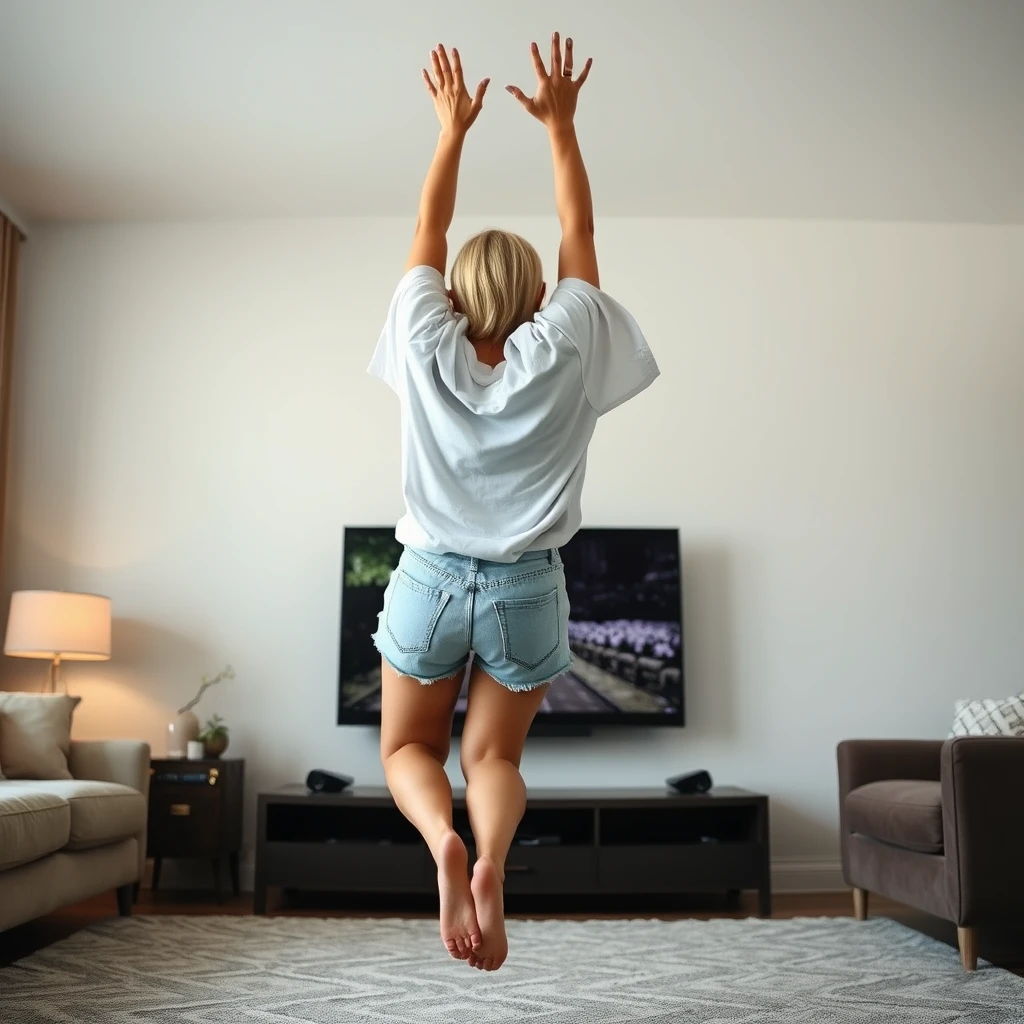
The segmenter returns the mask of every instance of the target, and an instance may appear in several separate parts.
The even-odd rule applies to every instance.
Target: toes
[[[457,958],[461,956],[455,939],[446,939],[444,942],[446,948],[452,957]]]
[[[471,947],[474,952],[478,951],[482,945],[482,937],[480,933],[473,933],[470,937]]]

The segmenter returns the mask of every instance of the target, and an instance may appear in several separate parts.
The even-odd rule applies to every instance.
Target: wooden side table
[[[239,894],[239,854],[242,843],[242,807],[244,772],[244,759],[219,759],[197,760],[169,759],[151,759],[147,849],[147,855],[153,858],[152,890],[157,891],[163,858],[207,858],[212,865],[217,901],[222,901],[221,882],[224,858],[228,861],[233,893]]]

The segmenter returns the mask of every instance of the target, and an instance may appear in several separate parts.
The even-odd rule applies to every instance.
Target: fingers
[[[577,87],[582,86],[586,80],[588,76],[593,63],[593,58],[588,58],[582,71],[576,80]]]
[[[565,52],[562,75],[571,79],[573,72],[573,45],[571,37],[566,39],[565,48]]]
[[[477,88],[472,102],[471,109],[474,115],[482,108],[483,99],[491,79],[484,79],[479,84]]]
[[[540,55],[539,48],[536,42],[531,42],[531,55],[535,71],[539,79],[547,77],[547,73]]]
[[[559,33],[557,31],[552,34],[551,51],[551,72],[552,77],[560,75],[562,71],[562,59]]]
[[[455,84],[461,90],[464,86],[463,70],[461,63],[461,59],[457,48],[453,47],[452,52],[452,68],[454,75]]]
[[[453,83],[454,78],[448,56],[443,45],[439,43],[435,51],[441,72],[444,78],[444,85],[450,85]]]
[[[506,90],[528,111],[532,111],[533,100],[525,95],[521,89],[513,85],[507,85]]]
[[[426,69],[421,69],[422,75],[429,93],[432,97],[436,97],[437,93],[437,90],[429,74]]]

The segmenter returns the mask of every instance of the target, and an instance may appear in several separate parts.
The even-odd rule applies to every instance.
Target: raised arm
[[[564,64],[558,32],[552,35],[550,72],[545,68],[536,43],[531,43],[531,54],[537,77],[537,89],[534,98],[527,97],[518,87],[509,85],[507,89],[524,108],[547,127],[552,151],[556,203],[563,237],[559,249],[558,279],[569,277],[580,278],[598,288],[599,280],[594,235],[593,207],[589,182],[575,130],[574,119],[578,93],[588,76],[593,61],[589,57],[579,77],[573,80],[573,46],[571,37],[566,40]]]
[[[446,269],[447,249],[446,235],[454,214],[459,166],[466,133],[479,114],[489,78],[480,82],[474,97],[470,97],[465,86],[460,56],[457,49],[453,48],[451,62],[442,44],[430,52],[433,75],[423,68],[422,73],[427,88],[433,100],[441,126],[437,147],[422,190],[416,229],[405,270],[422,265],[434,267],[443,275]]]

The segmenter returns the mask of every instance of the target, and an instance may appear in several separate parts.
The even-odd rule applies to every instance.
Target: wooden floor
[[[111,892],[62,909],[47,916],[0,934],[0,965],[6,965],[96,922],[117,914],[115,895]],[[209,893],[142,890],[134,909],[134,914],[245,915],[252,913],[252,894],[244,894],[217,904]],[[852,916],[852,902],[849,893],[821,893],[817,894],[775,894],[773,918]],[[956,948],[956,930],[954,926],[897,904],[872,896],[870,907],[870,916],[887,916]],[[738,906],[732,910],[702,907],[669,913],[612,913],[512,914],[508,915],[553,918],[634,917],[690,918],[747,917],[756,913],[755,896],[751,894],[742,897]],[[1024,976],[1024,935],[992,935],[981,932],[980,954],[983,958]],[[436,915],[404,911],[328,909],[322,903],[301,908],[295,907],[279,910],[275,914],[299,916],[378,917],[384,916],[427,917]]]

